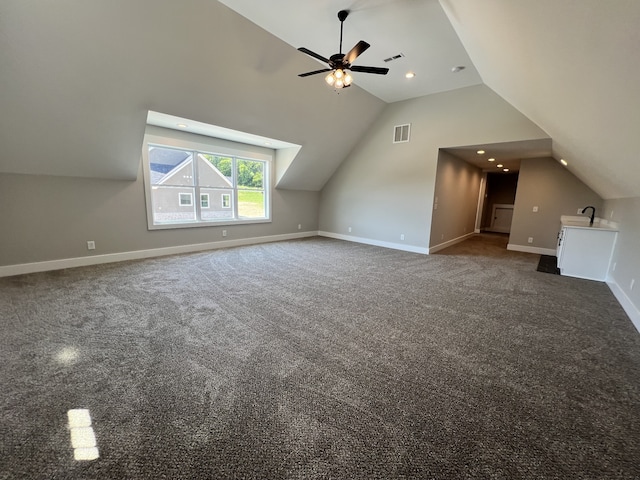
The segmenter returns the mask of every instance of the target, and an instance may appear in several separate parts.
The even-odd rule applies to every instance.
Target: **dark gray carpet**
[[[0,279],[0,479],[459,479],[640,479],[640,337],[605,284],[536,272],[537,255],[505,251],[501,236],[481,235],[435,255],[426,256],[322,238],[316,238]],[[90,409],[101,458],[90,462],[74,462],[65,412],[73,407]]]

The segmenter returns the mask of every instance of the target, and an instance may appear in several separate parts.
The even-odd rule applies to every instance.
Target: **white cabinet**
[[[613,229],[583,226],[567,226],[563,225],[559,238],[557,254],[558,260],[558,267],[562,275],[564,275],[593,280],[604,281],[606,278],[617,235],[617,231]]]

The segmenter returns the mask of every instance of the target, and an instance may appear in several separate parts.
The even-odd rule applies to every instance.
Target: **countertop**
[[[571,216],[561,216],[561,226],[566,227],[584,229],[591,229],[611,231],[619,231],[617,222],[609,222],[606,220],[595,217],[593,225],[589,225],[589,217]]]

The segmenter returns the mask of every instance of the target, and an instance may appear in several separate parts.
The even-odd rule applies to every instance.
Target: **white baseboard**
[[[631,321],[638,331],[640,333],[640,309],[635,305],[633,303],[622,289],[616,282],[611,280],[607,280],[607,284],[614,295],[622,307],[629,317]]]
[[[229,240],[151,249],[125,252],[63,259],[4,266],[0,266],[0,277],[55,270],[108,263],[130,260],[135,260],[169,255],[189,253],[230,247],[274,242],[309,237],[318,235],[317,231],[305,232]]]
[[[442,243],[429,248],[429,254],[434,253],[449,247],[458,243],[460,243],[475,235],[475,232],[473,232]]]
[[[545,248],[512,244],[507,244],[507,250],[517,251],[536,254],[556,256],[557,251],[554,249]]]
[[[428,249],[421,247],[382,241],[359,237],[334,233],[333,232],[319,231],[317,235],[337,239],[353,242],[366,244],[415,253],[428,254]]]

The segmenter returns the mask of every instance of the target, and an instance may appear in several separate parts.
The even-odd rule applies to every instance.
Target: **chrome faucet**
[[[593,226],[595,213],[595,207],[591,206],[587,206],[582,210],[582,214],[584,214],[587,210],[588,209],[592,209],[592,212],[590,218],[590,226]]]

